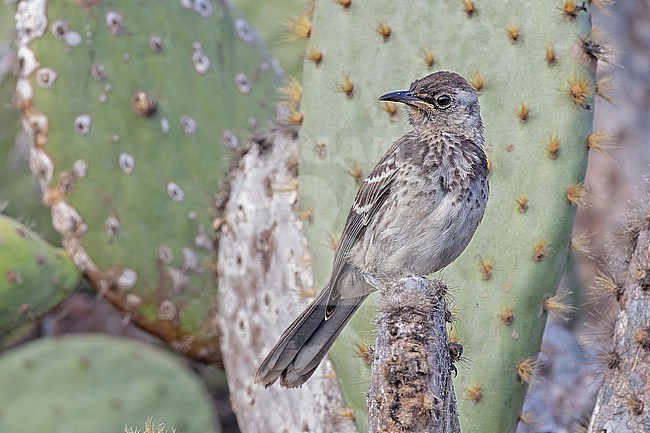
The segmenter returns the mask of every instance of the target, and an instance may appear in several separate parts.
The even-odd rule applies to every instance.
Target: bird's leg
[[[382,290],[384,287],[384,285],[375,274],[369,271],[362,271],[361,273],[363,277],[366,282],[377,290]]]

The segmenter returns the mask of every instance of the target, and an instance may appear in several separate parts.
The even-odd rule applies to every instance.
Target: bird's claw
[[[371,272],[366,271],[362,271],[361,273],[366,283],[367,283],[373,287],[377,290],[382,290],[384,286],[382,282]]]

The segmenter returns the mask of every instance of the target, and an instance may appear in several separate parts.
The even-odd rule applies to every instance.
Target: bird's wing
[[[358,191],[354,202],[349,212],[340,242],[335,255],[332,273],[329,288],[329,293],[325,315],[326,320],[332,315],[341,297],[341,293],[337,281],[341,276],[342,271],[345,266],[345,261],[353,246],[360,238],[373,217],[385,202],[397,172],[396,152],[399,141],[393,144],[362,184]]]

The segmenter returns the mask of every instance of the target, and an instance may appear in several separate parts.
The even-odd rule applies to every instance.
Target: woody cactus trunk
[[[214,299],[217,290],[214,259],[215,239],[212,234],[213,200],[232,156],[250,131],[267,124],[275,109],[268,99],[281,72],[245,19],[238,16],[228,3],[206,1],[141,3],[126,1],[52,2],[32,0],[19,2],[17,15],[19,75],[16,100],[32,142],[30,165],[66,251],[99,293],[123,310],[136,323],[154,333],[181,352],[203,361],[219,361]]]
[[[603,433],[647,431],[650,421],[647,398],[650,390],[650,299],[648,295],[650,288],[650,193],[647,188],[641,199],[634,203],[613,237],[608,272],[600,275],[598,281],[603,299],[618,307],[615,323],[610,332],[603,335],[598,357],[604,367],[604,379],[596,403],[588,429],[588,433]]]
[[[406,89],[411,81],[436,70],[454,70],[465,76],[480,93],[490,167],[491,197],[483,223],[465,253],[441,274],[459,304],[450,335],[465,346],[466,363],[458,372],[456,387],[463,432],[511,432],[516,429],[526,389],[534,366],[548,312],[566,308],[553,295],[566,263],[575,208],[585,204],[586,192],[582,184],[589,147],[599,150],[597,137],[591,134],[593,99],[605,89],[594,81],[597,60],[606,60],[607,50],[590,31],[590,4],[578,5],[571,1],[543,3],[412,1],[407,8],[394,1],[359,2],[354,1],[318,1],[314,10],[305,65],[298,121],[302,122],[299,141],[299,211],[309,243],[315,289],[327,284],[335,247],[357,187],[393,139],[403,134],[409,127],[398,106],[376,101],[378,96],[388,91]],[[374,308],[369,302],[355,316],[330,353],[347,407],[352,408],[358,431],[366,431],[367,358],[364,348],[372,339]]]

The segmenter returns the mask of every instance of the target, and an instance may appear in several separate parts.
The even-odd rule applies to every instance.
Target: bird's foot
[[[362,271],[361,273],[366,283],[367,283],[373,287],[377,290],[382,290],[384,287],[384,285],[374,273],[366,271]]]

